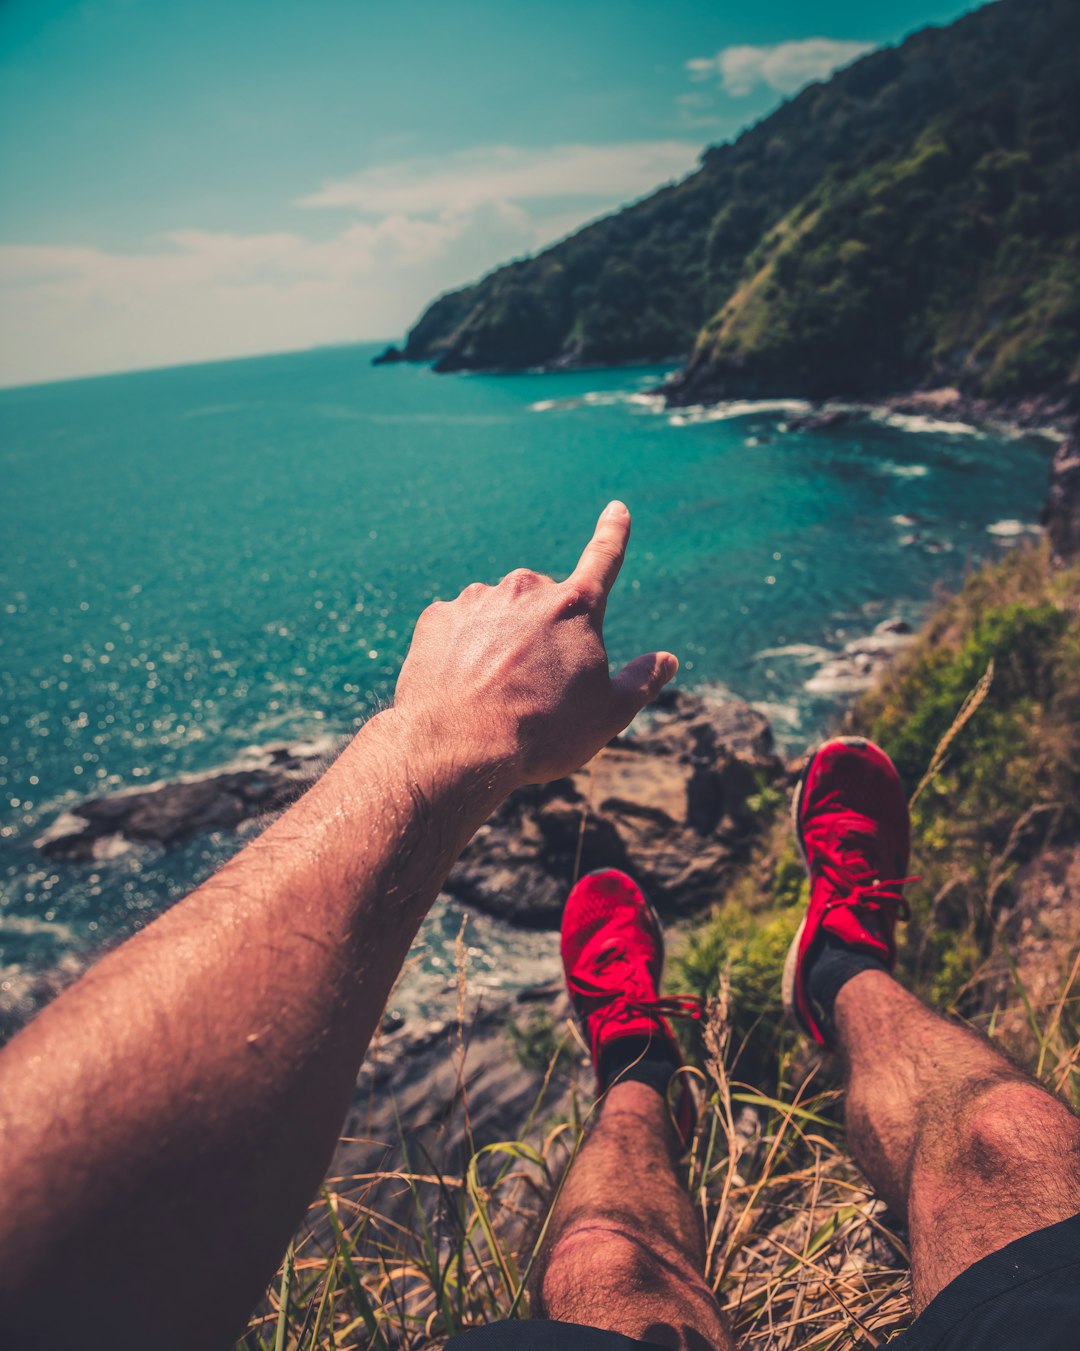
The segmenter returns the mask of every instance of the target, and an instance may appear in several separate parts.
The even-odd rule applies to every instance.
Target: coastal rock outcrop
[[[704,908],[720,893],[731,870],[746,858],[760,827],[754,796],[784,775],[784,766],[774,752],[768,719],[740,701],[714,701],[676,689],[665,691],[652,709],[647,727],[617,739],[590,764],[569,778],[516,792],[478,833],[448,878],[446,890],[457,901],[521,926],[556,929],[567,891],[576,876],[606,865],[621,868],[635,875],[662,914],[681,916]]]
[[[36,842],[42,853],[54,859],[81,860],[108,857],[133,844],[172,848],[201,833],[221,829],[234,830],[250,818],[277,811],[289,804],[324,767],[334,748],[330,738],[314,742],[270,745],[248,751],[234,766],[142,789],[90,799],[62,814]]]
[[[642,716],[643,727],[617,739],[582,770],[568,778],[516,792],[479,831],[450,876],[446,890],[455,900],[523,926],[557,927],[566,892],[575,875],[600,866],[618,866],[634,872],[662,912],[682,915],[703,908],[718,894],[730,869],[745,858],[759,827],[754,795],[784,774],[767,719],[746,704],[669,690]],[[63,814],[36,843],[49,858],[80,860],[108,857],[134,844],[169,849],[207,830],[235,830],[246,821],[284,808],[324,766],[333,747],[330,741],[254,749],[233,766],[197,777],[88,800]]]
[[[1057,562],[1066,563],[1080,557],[1080,429],[1075,429],[1072,436],[1059,447],[1052,465],[1048,497],[1042,513],[1042,521],[1047,530],[1052,554]]]
[[[548,1047],[529,1057],[515,1043],[514,1030],[543,1027],[551,1050],[564,1036],[571,1009],[561,981],[556,985],[521,992],[514,1000],[478,1001],[471,991],[462,1006],[463,1021],[453,1017],[394,1029],[375,1038],[361,1067],[353,1100],[330,1170],[332,1190],[339,1195],[356,1195],[370,1211],[398,1222],[407,1222],[417,1203],[412,1190],[401,1182],[402,1171],[420,1174],[414,1185],[423,1193],[438,1197],[437,1174],[460,1176],[472,1153],[494,1142],[520,1139],[524,1122],[535,1112],[541,1120],[571,1117],[573,1086],[577,1084],[579,1099],[592,1094],[592,1071],[570,1043],[548,1075]]]
[[[808,692],[824,695],[839,695],[852,694],[870,687],[881,673],[903,649],[914,641],[912,626],[902,619],[892,618],[878,624],[871,635],[850,640],[842,651],[826,661],[806,685]]]

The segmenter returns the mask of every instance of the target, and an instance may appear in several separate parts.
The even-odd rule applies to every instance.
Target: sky
[[[263,0],[0,0],[0,385],[11,385],[354,341],[400,338],[430,299],[510,259],[534,252],[582,224],[693,170],[704,147],[732,138],[807,83],[929,23],[947,23],[974,6],[938,0],[775,0],[769,5],[640,0]]]

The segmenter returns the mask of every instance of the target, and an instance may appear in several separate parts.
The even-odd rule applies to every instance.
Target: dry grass
[[[704,1107],[686,1168],[688,1189],[700,1211],[707,1241],[707,1275],[745,1351],[830,1351],[883,1345],[910,1321],[906,1236],[851,1163],[845,1151],[836,1087],[826,1082],[828,1071],[789,1038],[774,1068],[774,1093],[731,1077],[735,1051],[726,982],[706,1021],[702,1069]],[[588,1122],[587,1116],[542,1127],[530,1120],[519,1139],[476,1148],[457,1175],[414,1169],[403,1140],[400,1170],[333,1179],[328,1183],[245,1337],[238,1345],[246,1350],[389,1348],[430,1351],[454,1332],[499,1318],[528,1316],[527,1277],[562,1176],[581,1144]],[[1041,1079],[1049,1086],[1080,1103],[1080,957],[1058,999],[1041,1021],[1033,1015]],[[403,1192],[412,1196],[412,1218],[405,1221],[387,1215],[386,1197]],[[566,1029],[545,1076],[555,1075],[574,1042]],[[978,1021],[993,1038],[1000,1010],[995,1008]],[[1001,1008],[1024,1004],[1025,992],[1015,985]],[[462,1089],[458,1109],[467,1113],[467,1093]]]

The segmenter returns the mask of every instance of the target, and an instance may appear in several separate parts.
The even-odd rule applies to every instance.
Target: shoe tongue
[[[582,954],[581,966],[592,978],[602,978],[613,985],[621,984],[625,992],[632,995],[640,992],[644,987],[641,975],[627,954],[625,943],[617,936],[608,931],[597,935],[587,944]]]
[[[830,855],[850,874],[853,881],[871,880],[882,877],[881,839],[873,819],[849,810],[822,817],[815,824],[820,841],[824,843]]]

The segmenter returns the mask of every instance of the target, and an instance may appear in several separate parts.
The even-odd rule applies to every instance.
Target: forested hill
[[[1080,386],[1080,3],[1076,0],[999,0],[945,28],[924,29],[896,48],[882,49],[803,92],[730,144],[708,149],[692,176],[589,226],[531,259],[514,262],[432,303],[408,335],[405,358],[435,361],[438,370],[614,363],[691,355],[679,385],[683,396],[868,394],[943,383],[994,398]]]

